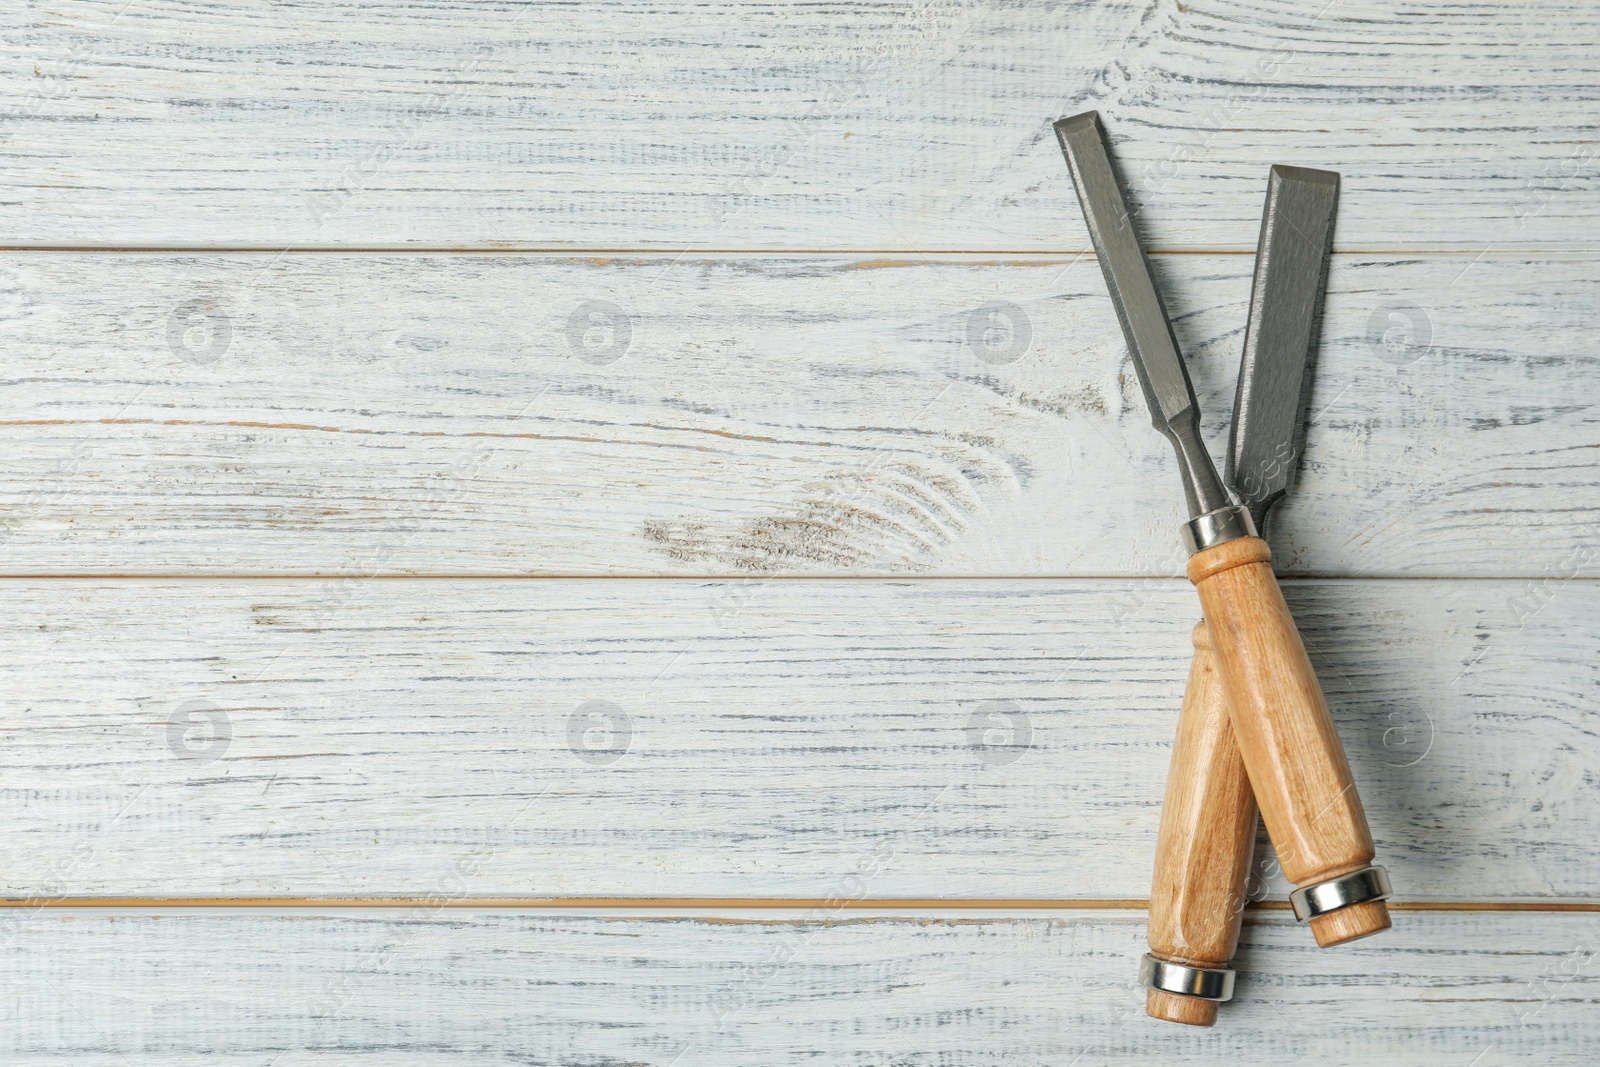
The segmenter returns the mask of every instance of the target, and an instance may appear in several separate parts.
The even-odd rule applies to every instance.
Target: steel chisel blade
[[[1256,258],[1251,301],[1224,475],[1225,480],[1250,510],[1258,530],[1262,530],[1266,512],[1292,485],[1304,431],[1304,400],[1310,380],[1309,367],[1315,325],[1331,241],[1339,184],[1338,173],[1288,166],[1272,167]]]
[[[1086,223],[1156,429],[1171,441],[1178,458],[1191,517],[1198,516],[1231,503],[1200,436],[1199,407],[1174,335],[1128,213],[1126,203],[1111,164],[1098,113],[1090,111],[1058,121],[1054,126],[1075,184]]]

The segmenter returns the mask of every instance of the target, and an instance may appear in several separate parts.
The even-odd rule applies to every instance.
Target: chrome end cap
[[[1316,917],[1356,904],[1387,899],[1392,895],[1392,888],[1385,867],[1375,865],[1334,879],[1295,890],[1290,895],[1290,903],[1298,922],[1305,923]]]
[[[1217,1002],[1226,1002],[1232,998],[1235,984],[1235,972],[1227,968],[1203,968],[1163,961],[1147,953],[1140,962],[1140,983],[1150,989]]]

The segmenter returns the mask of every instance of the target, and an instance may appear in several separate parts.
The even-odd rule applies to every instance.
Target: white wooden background
[[[1585,2],[1188,1],[515,4],[26,0],[0,9],[0,670],[3,674],[0,1044],[6,1064],[955,1064],[1242,1063],[1591,1064],[1600,1056],[1600,409],[1593,327],[1600,314],[1600,11]],[[1339,169],[1344,188],[1302,478],[1270,534],[1398,891],[1393,932],[1327,952],[1287,918],[1268,846],[1260,845],[1237,1000],[1206,1033],[1145,1020],[1135,980],[1160,794],[1196,610],[1176,544],[1177,472],[1143,411],[1049,122],[1092,106],[1106,116],[1218,446],[1231,402],[1266,166],[1278,161]]]

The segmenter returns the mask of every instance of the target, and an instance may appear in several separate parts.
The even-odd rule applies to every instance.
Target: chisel
[[[1259,537],[1249,508],[1231,499],[1200,436],[1198,403],[1111,164],[1098,114],[1087,112],[1055,123],[1092,240],[1154,424],[1175,448],[1190,516],[1181,533],[1191,556],[1186,570],[1200,597],[1217,683],[1248,779],[1284,872],[1297,887],[1290,900],[1322,946],[1336,944],[1388,928],[1387,883],[1382,868],[1373,867],[1374,847],[1350,769],[1301,639],[1270,567],[1270,551]],[[1235,457],[1233,468],[1240,481],[1258,476],[1255,456]],[[1253,363],[1245,373],[1261,373]]]
[[[1141,979],[1146,986],[1148,1015],[1191,1025],[1212,1025],[1219,1002],[1230,998],[1234,973],[1228,967],[1237,945],[1257,822],[1256,808],[1217,679],[1204,621],[1193,632],[1194,652],[1167,781],[1149,910],[1149,953],[1141,962]],[[1309,361],[1331,239],[1339,178],[1332,172],[1277,165],[1271,169],[1258,246],[1248,320],[1223,479],[1264,535],[1266,513],[1292,486],[1303,432],[1304,392],[1310,381]]]

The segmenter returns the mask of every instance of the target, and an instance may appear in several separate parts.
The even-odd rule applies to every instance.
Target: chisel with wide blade
[[[1167,781],[1149,909],[1149,953],[1141,962],[1141,977],[1147,986],[1147,1013],[1156,1018],[1195,1025],[1212,1025],[1219,1002],[1231,997],[1233,974],[1228,965],[1237,947],[1257,823],[1256,806],[1216,674],[1207,628],[1203,621],[1193,631],[1194,652]],[[1331,241],[1339,178],[1332,172],[1276,165],[1269,176],[1224,479],[1264,535],[1266,514],[1292,484],[1304,429],[1304,395],[1310,380],[1310,355]]]
[[[1375,851],[1346,757],[1302,641],[1270,567],[1270,550],[1257,535],[1249,507],[1231,500],[1200,437],[1198,404],[1110,161],[1099,116],[1090,112],[1056,122],[1055,128],[1075,183],[1086,222],[1156,428],[1175,446],[1191,517],[1181,531],[1191,554],[1187,571],[1199,594],[1214,664],[1215,678],[1253,792],[1285,874],[1298,887],[1291,898],[1299,918],[1310,922],[1319,945],[1338,944],[1388,927],[1387,882],[1381,868],[1370,866]],[[1263,502],[1287,486],[1287,471],[1257,470],[1253,452],[1230,466],[1241,484],[1262,474]],[[1263,372],[1259,358],[1262,334],[1253,360],[1247,343],[1247,375]],[[1247,430],[1238,442],[1255,447],[1245,411]],[[1288,420],[1291,449],[1298,409]],[[1300,394],[1300,376],[1295,376],[1296,403]]]

